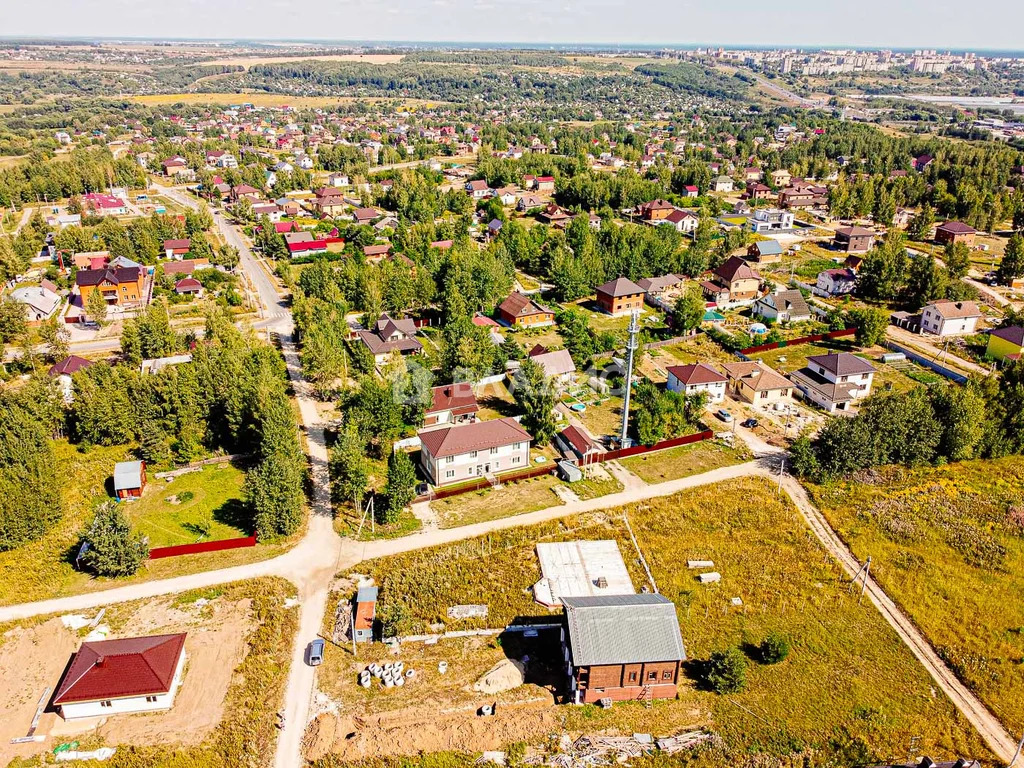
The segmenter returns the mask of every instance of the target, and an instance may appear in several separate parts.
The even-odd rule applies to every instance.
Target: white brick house
[[[421,444],[421,467],[428,482],[436,486],[449,485],[489,475],[528,467],[530,463],[530,445],[533,437],[512,418],[504,418],[419,432]]]

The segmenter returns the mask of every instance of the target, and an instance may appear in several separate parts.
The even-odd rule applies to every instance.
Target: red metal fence
[[[613,460],[695,443],[712,438],[714,434],[712,430],[705,431],[663,441],[650,446],[640,445],[635,445],[628,448],[613,450],[600,455],[600,461],[606,461]]]
[[[249,537],[229,539],[155,548],[149,551],[149,559],[154,560],[169,557],[217,551],[255,546],[258,538],[254,535]]]
[[[801,344],[854,335],[857,329],[849,328],[830,332],[825,334],[814,335],[792,339],[750,347],[740,350],[740,354],[747,355]]]
[[[701,432],[663,441],[650,446],[638,445],[623,449],[618,449],[598,454],[594,460],[598,463],[695,443],[712,438],[714,434],[712,430],[705,430]],[[428,494],[417,497],[414,501],[419,502],[441,499],[492,487],[492,482],[485,478],[454,487],[438,489]],[[557,466],[553,463],[544,464],[527,469],[498,476],[500,483],[515,482],[557,472]]]

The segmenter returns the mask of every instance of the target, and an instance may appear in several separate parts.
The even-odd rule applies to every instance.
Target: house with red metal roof
[[[672,366],[667,369],[668,378],[666,387],[670,391],[680,393],[690,396],[706,392],[708,403],[718,403],[724,401],[727,384],[727,377],[704,362],[694,364]]]
[[[512,418],[498,419],[423,431],[418,432],[421,444],[421,467],[428,482],[436,486],[444,486],[529,466],[532,436]]]
[[[83,643],[72,659],[52,698],[65,720],[128,713],[165,710],[171,708],[182,679],[186,656],[184,646],[187,634],[181,633]]]
[[[555,320],[554,312],[530,297],[516,290],[506,298],[498,307],[498,319],[505,325],[516,327],[536,327],[552,325]]]
[[[457,382],[452,384],[433,387],[431,391],[432,397],[431,403],[426,409],[424,417],[424,429],[476,422],[479,407],[471,382]]]

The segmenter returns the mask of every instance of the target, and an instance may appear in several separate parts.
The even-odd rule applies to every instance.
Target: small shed
[[[146,481],[146,466],[144,461],[132,461],[130,462],[118,462],[115,466],[113,475],[115,496],[121,500],[141,497]]]
[[[374,586],[366,586],[358,588],[356,596],[353,634],[355,642],[371,642],[373,638],[373,625],[375,618],[375,612],[378,593],[378,588]]]

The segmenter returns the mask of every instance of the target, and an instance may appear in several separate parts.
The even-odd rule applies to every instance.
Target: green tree
[[[378,522],[385,524],[396,523],[402,512],[411,502],[415,496],[416,472],[411,460],[406,452],[401,450],[394,450],[388,458],[387,481],[384,492],[384,502],[377,511]]]
[[[0,395],[0,551],[11,549],[41,536],[62,517],[64,508],[57,473],[57,462],[53,452],[47,421],[33,411],[34,402],[19,402],[14,394]]]
[[[726,650],[713,652],[705,665],[704,678],[707,685],[715,692],[721,694],[738,693],[746,688],[746,659],[740,650],[734,646]]]
[[[932,301],[945,297],[948,284],[947,277],[939,267],[934,256],[930,254],[919,253],[910,260],[906,289],[906,302],[913,309],[918,309]]]
[[[97,288],[90,291],[85,303],[85,313],[88,318],[101,326],[105,324],[107,316],[107,304],[101,292]]]
[[[866,347],[877,345],[884,339],[889,322],[890,313],[885,310],[868,307],[851,309],[849,315],[850,321],[856,330],[855,340],[859,346]]]
[[[634,385],[631,397],[631,411],[633,430],[639,443],[646,445],[653,445],[664,439],[666,426],[663,411],[661,394],[655,384],[647,378],[640,378]]]
[[[761,661],[766,664],[776,664],[781,662],[788,656],[790,649],[790,644],[788,638],[781,634],[773,632],[768,635],[761,643],[758,648]]]
[[[301,523],[304,498],[305,463],[299,442],[297,427],[290,403],[280,382],[274,382],[275,386],[265,386],[260,399],[258,464],[248,472],[245,483],[245,496],[252,510],[255,530],[262,539],[289,535],[296,531]]]
[[[1002,260],[997,271],[997,280],[1004,285],[1009,285],[1013,280],[1024,276],[1024,237],[1019,231],[1012,235],[1007,243]]]
[[[540,365],[528,357],[522,361],[512,380],[512,393],[519,409],[523,414],[522,425],[532,436],[535,445],[545,445],[551,441],[556,429],[555,412],[557,401],[555,390],[551,383],[546,378]]]
[[[106,577],[122,577],[135,574],[142,566],[148,556],[148,543],[143,535],[132,530],[129,520],[119,504],[109,501],[101,505],[89,526],[83,534],[82,540],[87,546],[80,563],[98,575]]]
[[[687,289],[677,300],[674,307],[674,326],[677,330],[689,332],[700,327],[706,310],[706,302],[699,286],[695,284],[689,284]]]
[[[962,461],[979,457],[987,426],[986,404],[983,395],[975,383],[970,382],[962,387],[947,385],[935,385],[931,390],[932,403],[935,413],[941,414],[942,437],[939,446],[939,453],[952,461]]]
[[[332,447],[329,466],[333,484],[332,488],[334,496],[337,500],[352,504],[357,511],[361,511],[361,504],[369,485],[369,466],[364,451],[365,445],[354,425],[350,424],[342,432],[336,444]]]
[[[922,206],[920,210],[910,221],[907,228],[907,234],[913,240],[922,241],[927,237],[929,232],[935,221],[934,213],[930,205],[926,203]]]
[[[943,258],[949,278],[952,280],[959,280],[968,275],[970,267],[970,251],[967,245],[961,242],[947,244],[945,249]]]

